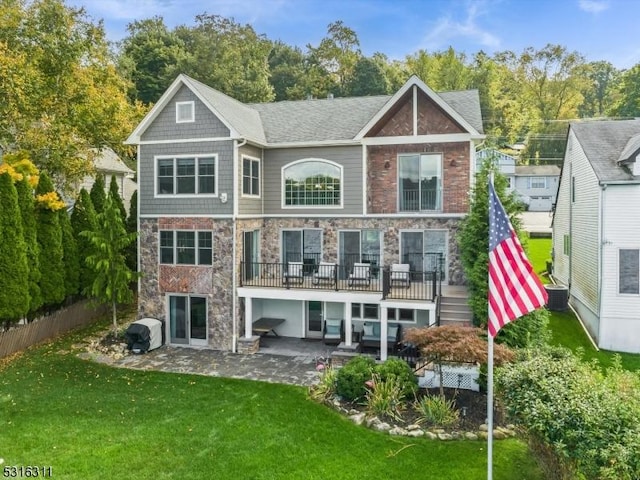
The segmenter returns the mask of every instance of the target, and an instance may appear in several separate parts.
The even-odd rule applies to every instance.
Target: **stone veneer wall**
[[[375,229],[383,232],[383,260],[386,265],[399,262],[399,244],[400,230],[419,229],[449,230],[448,268],[449,284],[454,285],[462,285],[466,283],[460,259],[460,254],[455,237],[458,231],[461,219],[455,218],[434,218],[417,217],[413,218],[339,218],[323,219],[285,218],[268,218],[258,222],[260,230],[261,246],[261,262],[281,262],[281,230],[286,229],[319,228],[323,229],[323,261],[338,262],[338,231],[350,229]]]
[[[196,218],[170,218],[165,217],[157,219],[140,218],[140,260],[142,277],[139,284],[138,314],[142,317],[152,317],[167,321],[166,306],[166,293],[186,293],[206,296],[208,308],[208,342],[211,347],[230,351],[232,344],[232,301],[233,295],[231,271],[233,267],[231,254],[232,221],[224,219]],[[159,230],[211,230],[213,234],[213,266],[159,265]]]

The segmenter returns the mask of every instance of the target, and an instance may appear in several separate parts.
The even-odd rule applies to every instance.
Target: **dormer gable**
[[[640,162],[638,157],[640,156],[640,134],[631,137],[622,151],[618,160],[618,165],[625,166],[629,168],[634,176],[640,176]]]

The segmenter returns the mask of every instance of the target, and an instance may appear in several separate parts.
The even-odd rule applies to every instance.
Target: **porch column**
[[[250,339],[252,338],[252,297],[245,297],[245,313],[244,311],[245,319],[245,337],[243,338]]]
[[[388,308],[380,306],[380,311],[380,336],[381,334],[380,343],[380,360],[384,362],[387,358],[387,341],[388,321],[387,314]]]
[[[351,302],[345,302],[345,310],[344,314],[345,324],[345,344],[348,348],[352,346],[352,317]]]

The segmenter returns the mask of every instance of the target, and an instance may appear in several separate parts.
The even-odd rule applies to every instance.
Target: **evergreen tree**
[[[63,260],[64,253],[62,243],[62,232],[59,221],[57,210],[64,207],[64,203],[59,200],[49,176],[45,173],[41,173],[36,193],[36,205],[37,235],[40,252],[40,267],[41,273],[40,288],[44,305],[55,305],[63,301],[65,296],[65,288],[64,284],[65,272]]]
[[[128,233],[132,234],[138,231],[137,218],[137,189],[133,194],[130,201],[129,217],[127,218],[126,229]],[[127,266],[133,271],[137,271],[138,267],[137,242],[132,242],[127,248],[126,254],[127,260]]]
[[[84,294],[90,290],[95,278],[95,274],[94,269],[87,265],[85,260],[94,251],[89,239],[80,233],[84,231],[95,231],[97,225],[96,214],[88,191],[83,188],[75,203],[73,211],[71,215],[71,223],[77,247],[77,255],[79,259],[79,291]]]
[[[115,203],[121,214],[122,219],[126,224],[127,217],[126,210],[122,199],[120,195],[119,190],[117,179],[115,175],[112,175],[109,187],[109,191],[108,195],[111,196],[113,202]]]
[[[127,233],[119,211],[111,197],[107,197],[103,212],[97,215],[97,227],[95,231],[86,231],[81,234],[86,236],[94,247],[94,253],[88,256],[86,260],[88,265],[94,269],[96,276],[91,289],[91,295],[98,300],[110,304],[112,308],[114,335],[117,335],[117,303],[132,301],[133,293],[129,287],[130,282],[138,276],[127,267],[125,257],[126,247],[136,240],[136,234]]]
[[[106,192],[105,179],[103,174],[97,173],[94,183],[90,191],[90,195],[93,206],[96,214],[100,214],[103,211],[106,198]]]
[[[487,159],[476,176],[476,180],[471,199],[470,212],[462,223],[457,239],[461,255],[461,261],[469,283],[470,305],[474,315],[474,323],[486,329],[488,310],[488,263],[489,215],[488,182],[490,173],[494,172],[494,187],[516,232],[519,236],[525,249],[526,243],[520,232],[520,222],[517,216],[521,207],[514,193],[506,194],[507,180],[498,170],[497,163],[492,159]],[[544,343],[548,337],[546,326],[548,319],[548,312],[539,309],[526,315],[502,328],[497,338],[511,347],[522,347]]]
[[[0,222],[0,320],[7,323],[18,320],[28,313],[30,303],[29,290],[29,270],[27,260],[27,248],[23,235],[21,215],[18,203],[18,195],[12,179],[9,173],[2,173],[0,177]]]
[[[30,298],[29,313],[33,315],[42,305],[42,297],[39,284],[41,278],[39,252],[39,247],[37,237],[37,228],[35,215],[34,200],[32,189],[25,177],[16,183],[16,187],[21,215],[22,220],[23,234],[27,250],[27,260],[29,271],[29,294]]]
[[[60,228],[61,226],[63,245],[63,259],[65,270],[65,290],[66,296],[72,296],[77,294],[79,290],[79,285],[80,265],[76,241],[67,210],[66,208],[58,210]]]

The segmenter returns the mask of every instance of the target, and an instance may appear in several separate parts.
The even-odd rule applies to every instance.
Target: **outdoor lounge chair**
[[[341,319],[325,319],[323,333],[323,341],[325,344],[336,345],[340,344],[344,338],[344,321]]]
[[[390,272],[390,283],[392,287],[396,285],[403,286],[409,289],[410,285],[410,264],[392,264]]]
[[[360,342],[361,347],[365,349],[368,348],[380,349],[381,344],[380,327],[380,322],[365,322],[363,326],[363,330]],[[400,344],[401,338],[401,325],[396,323],[389,323],[387,326],[387,349],[394,352]]]
[[[351,286],[356,282],[366,282],[367,285],[370,285],[371,279],[371,267],[369,263],[354,263],[353,270],[348,279],[348,285]]]
[[[314,285],[318,285],[321,281],[334,283],[336,279],[336,263],[321,262],[318,266],[318,271],[314,272],[312,281]]]
[[[288,262],[286,265],[286,269],[283,276],[286,284],[294,282],[302,283],[304,279],[303,274],[303,262]]]

